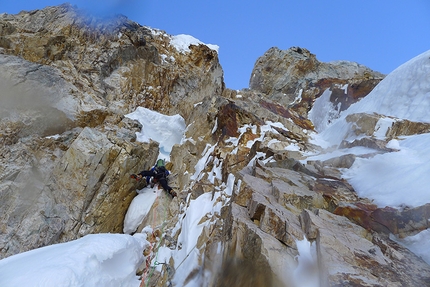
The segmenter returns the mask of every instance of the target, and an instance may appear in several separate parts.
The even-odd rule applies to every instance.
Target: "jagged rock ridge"
[[[221,191],[222,212],[201,220],[210,223],[204,228],[196,246],[202,265],[186,276],[188,281],[209,270],[211,275],[204,279],[207,286],[250,286],[295,286],[293,280],[297,253],[296,240],[307,238],[316,245],[319,263],[305,271],[310,276],[317,276],[323,286],[413,286],[430,284],[430,267],[419,258],[387,237],[388,232],[403,235],[425,228],[422,221],[405,226],[403,219],[428,212],[426,206],[400,214],[393,210],[377,208],[369,200],[358,197],[351,186],[340,175],[339,168],[349,168],[354,160],[352,155],[328,161],[301,163],[303,152],[318,149],[307,140],[314,126],[307,116],[314,102],[325,93],[331,92],[330,100],[341,111],[370,92],[384,76],[363,66],[349,62],[321,63],[306,49],[296,47],[285,51],[273,47],[256,62],[250,81],[250,89],[235,92],[224,87],[222,70],[215,51],[204,45],[192,45],[189,52],[178,51],[170,42],[170,36],[161,31],[144,27],[121,16],[101,21],[67,4],[13,15],[0,14],[0,65],[3,90],[1,96],[7,105],[0,107],[1,127],[1,143],[0,198],[4,204],[1,213],[0,257],[4,257],[34,248],[99,232],[121,232],[125,213],[137,187],[127,175],[151,166],[158,153],[157,143],[137,143],[134,134],[139,125],[123,116],[140,105],[167,114],[181,114],[188,126],[183,143],[174,147],[171,154],[172,171],[178,175],[174,183],[180,195],[173,200],[163,196],[151,212],[170,207],[168,222],[155,221],[152,213],[142,223],[141,229],[150,222],[166,231],[160,242],[173,248],[182,230],[173,228],[191,200]],[[382,153],[386,145],[372,138],[378,115],[356,114],[347,119],[356,123],[356,132],[368,135],[362,141],[348,144],[379,146]],[[400,120],[390,131],[390,136],[427,131],[429,126]],[[150,286],[162,286],[174,276],[166,268],[152,280]],[[209,152],[210,157],[199,177],[194,178],[195,166],[203,154]],[[221,166],[222,175],[212,180],[209,175],[214,166]],[[227,185],[233,189],[233,194],[224,192]],[[386,222],[395,213],[397,220]],[[237,138],[238,145],[232,144],[231,138]],[[236,269],[245,276],[237,278]],[[297,150],[285,149],[293,144]]]

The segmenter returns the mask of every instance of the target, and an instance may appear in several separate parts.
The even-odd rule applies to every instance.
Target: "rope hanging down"
[[[150,243],[150,253],[147,258],[146,263],[146,269],[144,274],[143,274],[141,282],[140,287],[144,287],[144,286],[148,287],[150,281],[154,272],[155,266],[150,267],[152,259],[150,255],[154,249],[152,243]],[[161,233],[159,242],[155,252],[155,260],[154,265],[165,264],[167,263],[159,263],[158,260],[158,256],[159,250],[161,243],[161,236],[163,235],[164,231],[165,224],[164,223],[166,220],[167,214],[167,210],[168,209],[164,208],[164,214]],[[157,214],[156,209],[154,209],[154,215],[152,225],[153,226],[155,225]],[[154,205],[157,206],[158,200],[158,193],[156,199],[156,200]],[[145,286],[145,282],[146,280],[146,284]],[[149,277],[148,275],[149,272]]]
[[[145,274],[145,276],[142,276],[142,281],[140,287],[144,287],[145,286],[147,287],[154,272],[155,267],[158,265],[166,265],[166,270],[167,268],[168,272],[171,267],[168,263],[162,263],[158,262],[158,256],[159,250],[161,243],[161,237],[156,248],[154,266],[150,266],[151,260],[147,261],[147,266]],[[177,267],[176,270],[181,266],[197,246],[198,242],[194,246]],[[215,233],[215,227],[210,233],[208,239],[204,242],[206,243],[210,240]],[[164,214],[163,223],[166,221],[167,215],[167,210],[168,209],[164,208]],[[149,269],[151,269],[151,273],[150,271],[149,276],[147,279],[146,286],[144,282]],[[153,226],[155,221],[156,216],[156,212],[154,209],[154,213]],[[161,233],[161,235],[164,234],[164,229],[165,225],[163,224],[162,228]],[[152,250],[152,245],[151,243],[151,252]],[[156,200],[157,201],[158,199],[158,194]],[[169,285],[170,287],[171,285],[171,281]]]

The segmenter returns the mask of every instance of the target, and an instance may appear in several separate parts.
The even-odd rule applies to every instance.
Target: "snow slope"
[[[345,171],[343,175],[354,188],[359,196],[373,199],[375,204],[381,207],[389,206],[399,208],[406,206],[415,207],[430,203],[430,134],[423,134],[404,137],[390,141],[387,146],[399,151],[377,155],[371,158],[357,158],[352,167]],[[337,146],[345,139],[352,140],[358,136],[351,132],[351,124],[344,121],[347,115],[355,113],[376,113],[397,118],[420,122],[430,122],[430,50],[414,58],[399,67],[378,84],[370,94],[339,115],[338,119],[329,124],[324,116],[329,112],[331,103],[327,102],[329,97],[321,98],[314,105],[311,120],[319,125],[319,134],[313,135],[313,143],[324,147]],[[426,230],[410,238],[396,239],[401,243],[420,256],[430,264],[430,249],[417,248],[417,246],[427,246],[430,241],[430,232]],[[316,155],[307,159],[325,159],[347,153],[359,155],[370,150],[363,148],[356,148],[343,150],[338,149],[329,153]],[[379,122],[381,130],[385,130],[392,120],[387,119]],[[326,113],[319,113],[316,109],[325,109]],[[384,133],[378,133],[377,137],[382,138]],[[332,115],[337,112],[332,110]]]
[[[0,260],[0,286],[4,287],[27,286],[37,287],[56,286],[102,286],[106,287],[133,286],[139,287],[140,282],[135,274],[138,267],[143,261],[142,251],[148,243],[144,234],[138,234],[134,236],[119,234],[99,234],[95,235],[88,235],[80,239],[65,243],[51,245],[19,254]]]

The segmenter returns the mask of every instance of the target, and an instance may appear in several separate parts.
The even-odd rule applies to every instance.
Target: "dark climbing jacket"
[[[157,166],[153,168],[155,173],[154,178],[159,179],[163,178],[167,178],[168,174],[169,176],[169,171],[163,166]]]
[[[146,177],[147,184],[150,184],[153,188],[154,184],[159,183],[163,188],[166,191],[174,197],[178,195],[174,192],[172,188],[169,186],[167,182],[167,178],[170,173],[166,168],[164,165],[164,160],[158,160],[155,166],[150,170],[146,170],[142,171],[139,173],[142,177]],[[132,178],[136,178],[138,177],[134,177]]]
[[[151,169],[150,171],[155,173],[150,176],[147,176],[146,179],[147,183],[150,183],[151,176],[155,179],[156,180],[152,182],[157,182],[158,180],[163,178],[167,179],[167,177],[170,173],[165,167],[165,161],[162,159],[158,159],[156,163]]]

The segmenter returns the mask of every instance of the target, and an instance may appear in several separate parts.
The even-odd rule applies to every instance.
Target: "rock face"
[[[175,262],[173,256],[150,281],[148,286],[165,286],[173,281],[179,287],[191,282],[201,282],[202,286],[301,286],[305,278],[315,280],[322,286],[426,286],[430,284],[430,265],[390,239],[389,234],[404,236],[429,228],[429,206],[400,210],[379,208],[366,198],[360,198],[341,176],[340,169],[350,168],[357,156],[349,154],[322,161],[306,161],[306,153],[319,149],[308,140],[315,127],[307,116],[315,101],[330,92],[330,101],[341,111],[370,92],[384,76],[358,64],[347,62],[321,63],[307,49],[295,48],[283,51],[273,47],[257,60],[250,81],[250,89],[235,91],[224,88],[222,71],[216,52],[205,45],[189,45],[188,50],[178,49],[173,43],[173,37],[161,31],[139,25],[122,16],[101,21],[67,4],[13,15],[0,14],[0,119],[0,259],[20,252],[98,232],[122,232],[122,222],[137,187],[128,175],[150,167],[159,153],[157,142],[137,143],[135,134],[142,126],[124,116],[140,105],[167,114],[180,114],[186,120],[187,128],[183,142],[172,149],[170,164],[178,197],[161,196],[138,228],[138,232],[151,223],[163,232],[160,244],[176,253],[183,249],[180,240],[190,227],[185,224],[187,211],[196,199],[207,199],[204,205],[213,204],[214,211],[203,215],[198,222],[201,232],[182,262]],[[399,136],[429,132],[429,125],[392,118],[383,141],[377,137],[378,122],[384,115],[352,114],[347,119],[361,139],[354,142],[345,141],[338,147],[369,146],[379,153],[390,152],[386,142]],[[307,239],[317,261],[297,262],[300,246]],[[188,266],[186,275],[182,269],[191,251],[199,266]],[[166,219],[155,217],[156,213],[168,214]],[[147,249],[144,256],[156,256]],[[175,273],[185,278],[180,282]]]
[[[339,107],[339,112],[344,110],[361,98],[367,95],[379,81],[383,80],[383,75],[359,64],[353,62],[341,61],[326,63],[319,62],[314,54],[310,53],[307,49],[297,47],[293,47],[287,50],[281,50],[275,47],[270,49],[262,56],[257,61],[253,69],[250,81],[250,88],[265,94],[270,99],[306,118],[309,111],[315,99],[322,95],[323,92],[328,89],[332,92],[330,99],[333,104]]]
[[[187,114],[193,107],[187,99],[194,98],[198,101],[209,95],[221,93],[223,88],[222,73],[216,52],[203,45],[191,46],[191,53],[184,53],[173,45],[169,44],[170,38],[162,32],[143,27],[122,16],[102,21],[80,11],[68,4],[13,15],[2,14],[0,18],[2,40],[0,44],[3,53],[17,56],[31,62],[53,67],[61,73],[61,77],[75,86],[74,98],[81,100],[82,104],[101,105],[97,107],[83,107],[79,112],[82,126],[87,124],[96,108],[100,109],[100,113],[108,113],[120,109],[132,112],[139,104],[168,114],[175,113]],[[189,73],[190,68],[194,73]]]
[[[104,21],[85,14],[69,4],[14,15],[0,14],[0,82],[2,86],[0,113],[1,122],[0,139],[1,168],[0,173],[2,207],[1,212],[0,258],[45,245],[77,238],[89,233],[104,232],[121,232],[125,213],[135,194],[136,186],[130,182],[128,175],[152,166],[158,154],[158,143],[143,144],[135,141],[135,132],[140,131],[140,125],[123,116],[140,105],[169,114],[189,114],[194,104],[209,95],[221,94],[223,86],[222,73],[216,52],[203,45],[191,47],[190,53],[183,53],[168,43],[171,37],[162,32],[143,27],[122,16]]]

